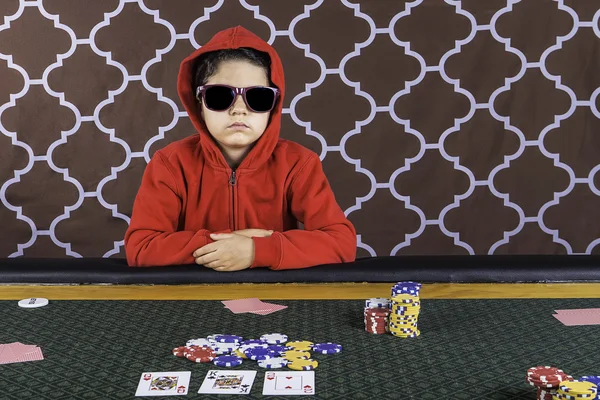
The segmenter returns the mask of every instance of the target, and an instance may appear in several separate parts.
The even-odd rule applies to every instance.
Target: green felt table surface
[[[0,343],[19,342],[41,346],[45,359],[40,361],[0,365],[0,399],[133,399],[141,373],[159,371],[192,371],[188,396],[148,397],[153,398],[261,398],[265,371],[249,360],[234,369],[259,370],[250,395],[202,395],[197,393],[208,370],[218,368],[211,364],[198,364],[172,355],[172,348],[186,344],[186,340],[216,333],[235,334],[248,338],[256,338],[265,333],[278,332],[287,334],[291,340],[309,340],[313,342],[335,342],[343,345],[343,352],[335,355],[312,354],[319,363],[316,373],[316,394],[308,397],[323,399],[535,399],[535,389],[525,383],[526,369],[536,365],[554,365],[575,377],[600,374],[600,351],[596,348],[600,326],[565,327],[552,316],[554,309],[600,307],[600,299],[506,299],[502,300],[423,300],[419,324],[422,334],[418,339],[403,339],[388,335],[375,335],[365,332],[363,318],[364,301],[351,300],[337,301],[271,301],[289,307],[271,315],[233,314],[217,301],[51,301],[48,306],[36,309],[19,308],[16,301],[1,301]]]

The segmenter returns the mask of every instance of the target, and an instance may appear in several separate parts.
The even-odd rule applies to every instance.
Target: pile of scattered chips
[[[274,369],[286,367],[293,370],[312,370],[318,367],[318,362],[311,358],[311,351],[321,354],[336,354],[342,352],[342,345],[328,342],[315,344],[308,341],[289,341],[287,335],[279,333],[264,334],[258,339],[243,340],[243,337],[235,335],[216,334],[210,335],[205,338],[191,339],[183,346],[173,349],[173,354],[178,357],[184,357],[193,362],[206,363],[210,362],[219,367],[235,367],[241,365],[246,360],[256,361],[261,368]]]
[[[568,375],[558,368],[549,366],[537,366],[528,369],[526,380],[528,384],[537,388],[537,400],[552,400],[557,394],[557,390],[561,383],[574,380],[572,376]]]
[[[390,333],[395,336],[405,338],[412,338],[420,336],[420,331],[417,324],[420,311],[420,302],[419,298],[420,290],[422,285],[419,283],[407,281],[409,282],[398,282],[392,287],[391,294],[391,299],[385,298],[373,298],[365,301],[364,317],[365,327],[366,331],[373,334],[381,334]]]

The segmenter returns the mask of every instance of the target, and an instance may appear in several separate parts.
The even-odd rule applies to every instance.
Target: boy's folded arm
[[[191,231],[177,231],[182,204],[181,198],[173,175],[164,161],[161,154],[157,152],[148,165],[144,174],[141,185],[135,200],[130,224],[125,236],[125,247],[128,264],[132,266],[149,266],[191,264],[195,262],[192,255],[195,250],[213,241],[209,236],[211,232],[207,230]]]
[[[356,256],[356,231],[337,203],[333,192],[324,173],[318,156],[312,155],[296,175],[290,185],[290,190],[289,194],[291,211],[297,220],[304,223],[304,230],[296,229],[283,232],[275,232],[269,237],[254,237],[255,249],[255,257],[252,267],[266,266],[272,269],[291,269],[304,268],[316,265],[346,262],[354,261]]]

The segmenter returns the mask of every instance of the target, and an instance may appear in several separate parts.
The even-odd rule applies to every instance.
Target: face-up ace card
[[[198,392],[199,393],[228,394],[249,394],[251,389],[257,372],[249,370],[233,370],[229,371],[225,370],[209,370]]]
[[[178,372],[147,372],[142,374],[135,396],[158,396],[181,395],[187,395],[191,374],[189,371],[180,371]]]
[[[265,378],[263,390],[263,395],[315,395],[315,378],[314,371],[274,371],[265,373]]]

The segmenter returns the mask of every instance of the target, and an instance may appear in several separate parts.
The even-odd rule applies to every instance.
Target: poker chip
[[[213,342],[210,346],[216,353],[218,355],[223,355],[228,354],[234,351],[239,348],[239,344],[230,342]]]
[[[191,339],[186,342],[186,346],[195,346],[204,347],[209,346],[213,343],[211,341],[206,338],[200,338],[196,339]]]
[[[317,368],[319,363],[315,360],[311,359],[309,359],[296,358],[288,362],[287,366],[289,369],[302,371],[303,370],[313,370]]]
[[[387,298],[372,298],[365,301],[365,308],[376,308],[383,307],[387,308],[390,304],[390,300]]]
[[[199,363],[205,363],[213,361],[216,357],[216,353],[212,348],[206,347],[188,347],[185,353],[185,356],[188,360]]]
[[[181,346],[173,349],[172,352],[174,356],[181,357],[183,358],[185,356],[185,352],[187,348],[186,346]]]
[[[365,308],[364,313],[365,316],[369,316],[382,317],[388,316],[390,314],[390,310],[387,308],[380,307],[378,308]]]
[[[268,350],[269,349],[276,353],[277,356],[282,355],[280,354],[286,351],[290,349],[289,348],[285,346],[281,345],[272,345],[268,346]]]
[[[311,350],[313,345],[313,343],[309,341],[291,341],[284,344],[288,347],[294,350],[307,351]]]
[[[213,335],[209,335],[208,334],[207,339],[212,342],[216,342],[215,338],[218,336],[223,336],[226,334],[211,334]]]
[[[240,343],[240,348],[241,346],[252,345],[262,345],[267,344],[263,341],[258,339],[249,339],[241,342]]]
[[[281,353],[281,356],[289,361],[298,358],[310,359],[311,355],[310,353],[306,351],[294,350],[289,350]]]
[[[284,358],[280,357],[277,357],[269,359],[261,360],[258,361],[258,365],[262,368],[271,369],[276,369],[285,367],[288,363],[288,360]]]
[[[265,334],[260,337],[260,340],[269,344],[270,344],[274,345],[283,343],[288,341],[288,336],[284,334],[278,333],[272,333],[268,334]]]
[[[336,354],[341,352],[343,347],[339,344],[331,343],[332,342],[328,342],[326,343],[318,343],[313,346],[313,352],[316,352],[322,354]]]
[[[247,357],[244,353],[244,352],[240,350],[240,347],[232,352],[232,356],[233,355],[237,356],[243,359],[247,359]]]
[[[271,350],[267,348],[254,347],[248,349],[244,351],[244,353],[249,359],[257,361],[262,360],[264,360],[276,357],[276,353]]]
[[[213,364],[219,367],[233,367],[238,366],[242,364],[243,360],[241,357],[230,355],[224,355],[222,356],[217,357],[213,360]]]
[[[569,381],[560,383],[557,393],[564,399],[572,399],[591,398],[595,398],[597,395],[597,387],[594,383],[586,381]]]
[[[214,337],[214,341],[220,343],[238,343],[242,341],[243,337],[235,335],[218,335]]]

